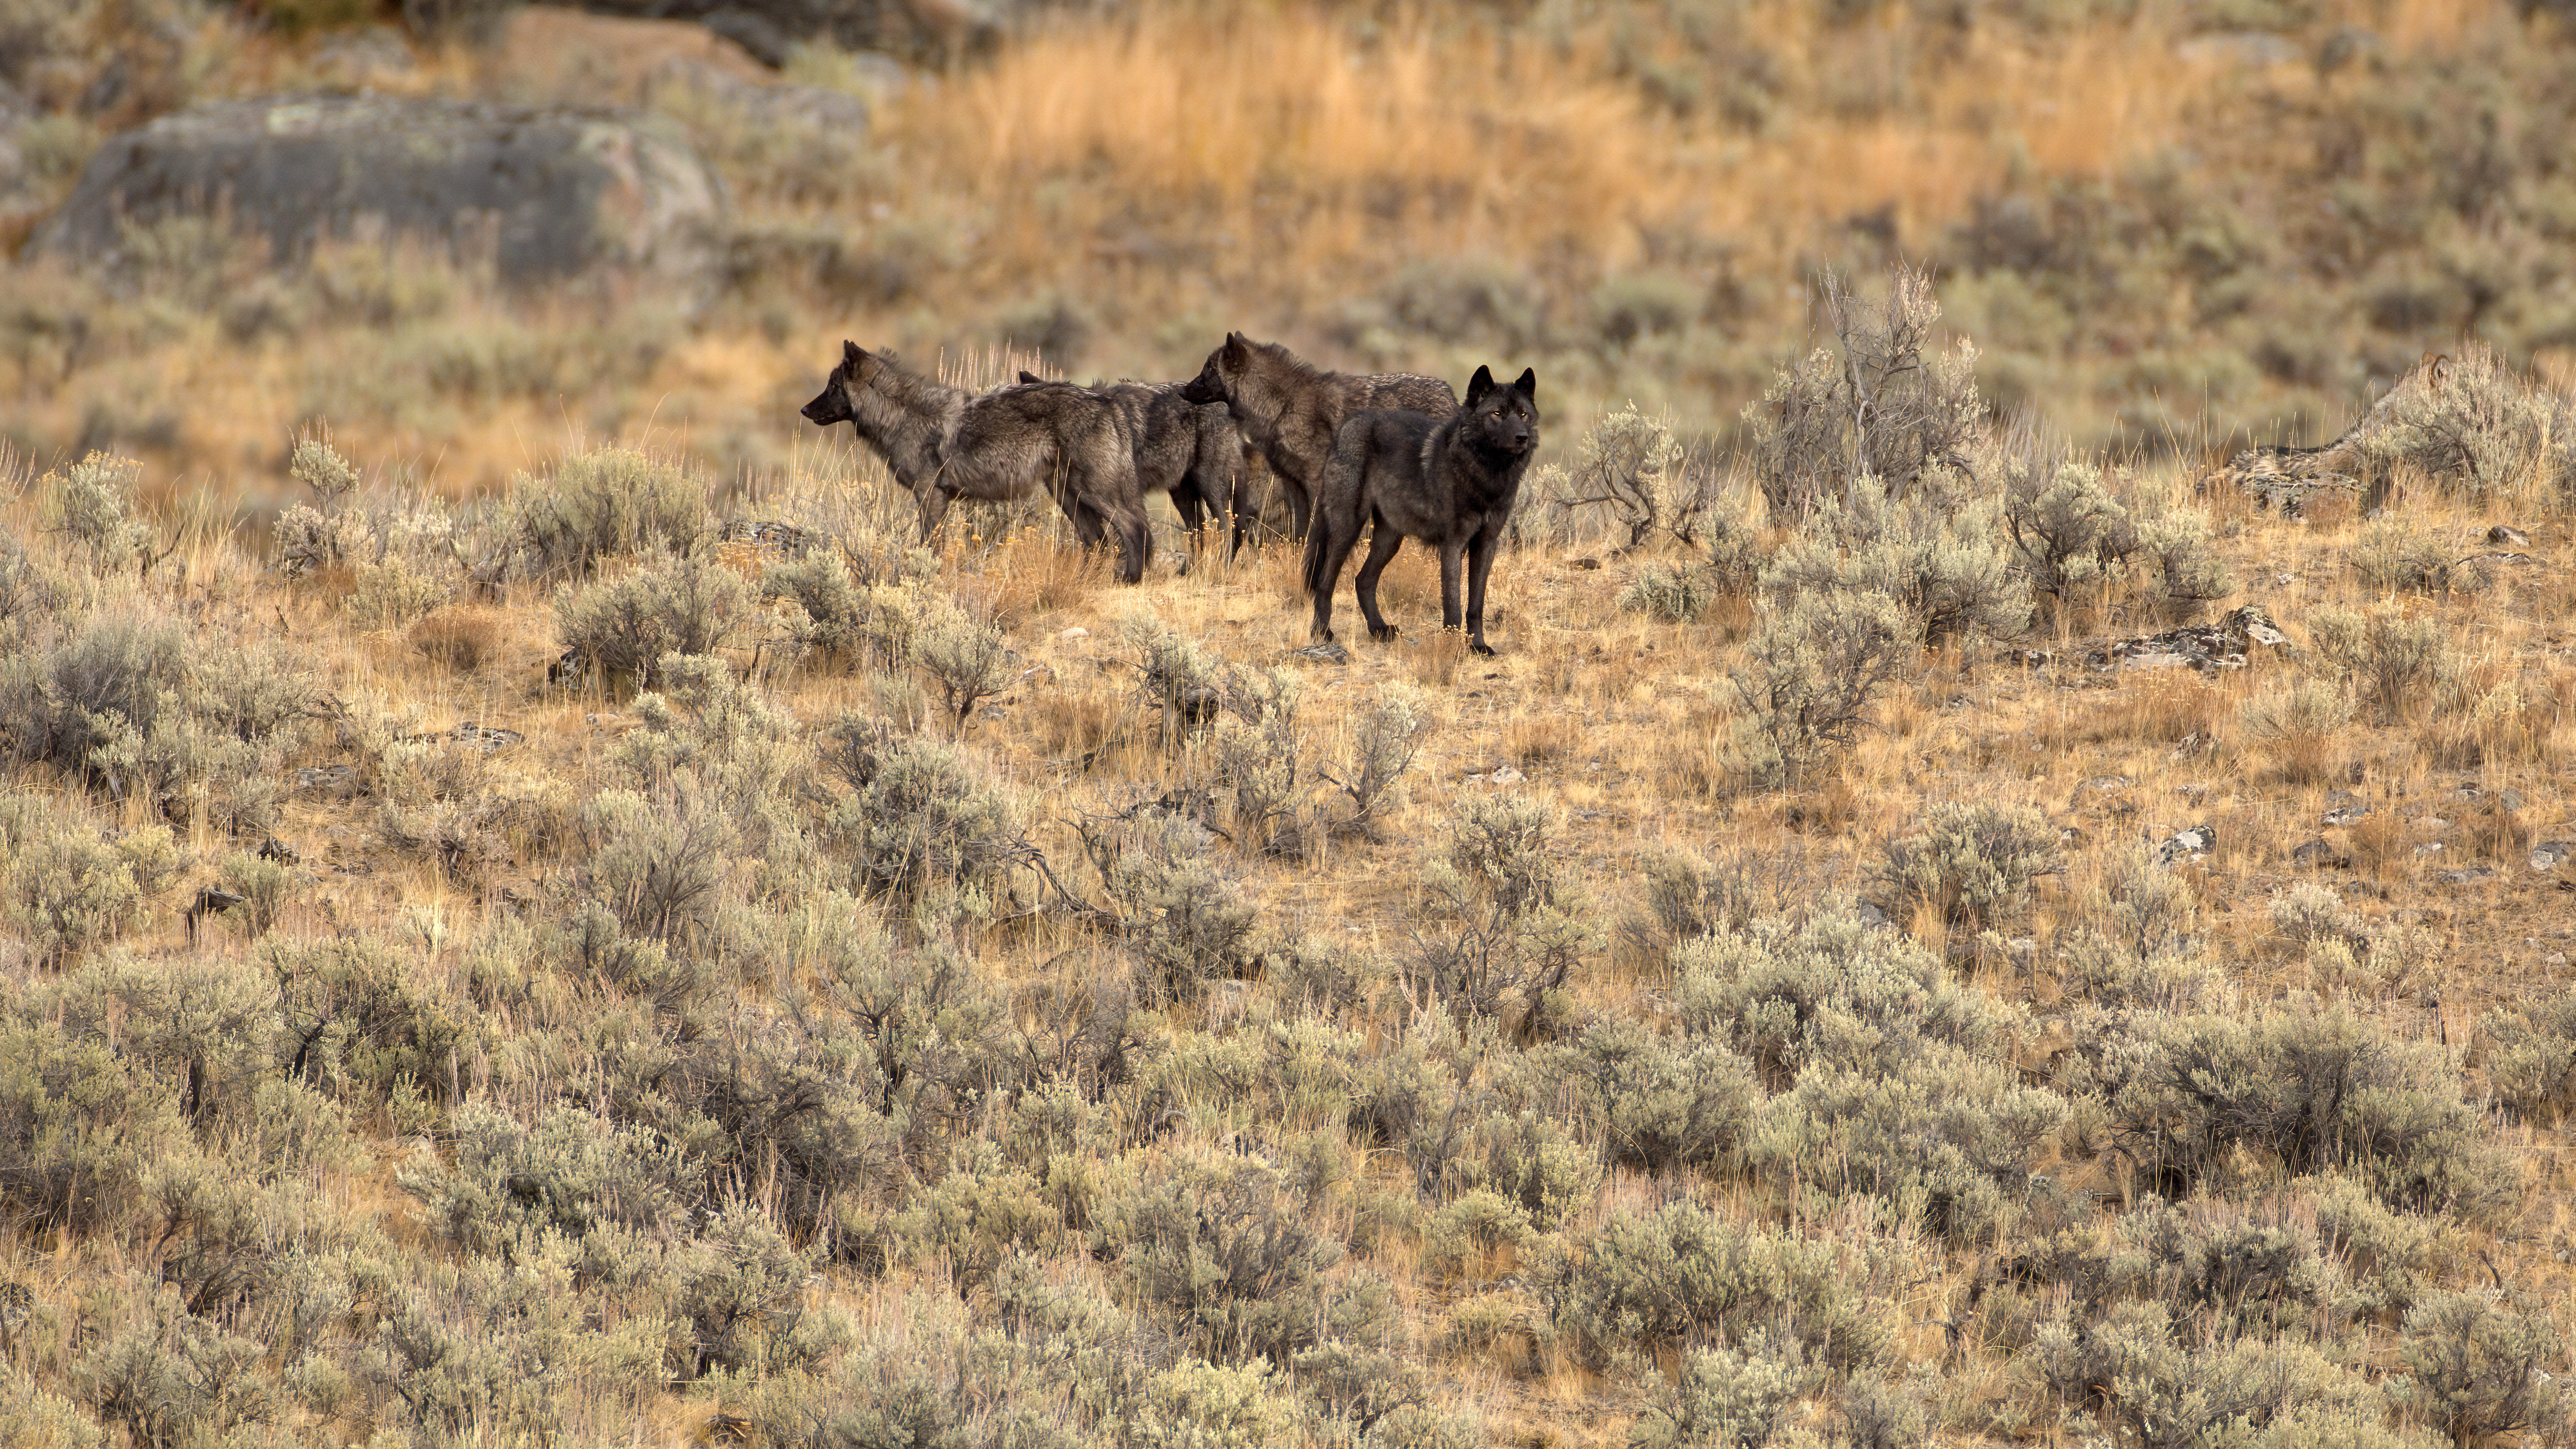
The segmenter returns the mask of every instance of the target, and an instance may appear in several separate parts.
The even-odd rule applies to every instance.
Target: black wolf
[[[1375,410],[1356,413],[1339,430],[1323,476],[1315,524],[1305,543],[1304,582],[1314,595],[1314,637],[1330,641],[1331,595],[1364,523],[1374,525],[1370,550],[1356,576],[1355,593],[1373,639],[1384,642],[1395,637],[1377,607],[1377,581],[1407,536],[1419,538],[1440,550],[1444,626],[1461,628],[1460,575],[1462,551],[1468,562],[1468,591],[1463,622],[1475,653],[1493,654],[1482,635],[1486,589],[1494,555],[1537,442],[1534,369],[1504,387],[1481,365],[1468,385],[1465,407],[1443,423],[1411,411]]]
[[[1457,396],[1445,380],[1414,374],[1348,374],[1319,370],[1279,344],[1255,342],[1232,332],[1180,395],[1194,403],[1226,403],[1243,437],[1262,453],[1285,493],[1296,538],[1307,536],[1312,503],[1339,427],[1353,414],[1368,409],[1404,409],[1442,420],[1458,411]]]
[[[1167,493],[1191,536],[1194,550],[1203,539],[1205,518],[1212,512],[1221,531],[1232,528],[1228,556],[1239,550],[1244,533],[1246,499],[1241,492],[1242,447],[1225,404],[1194,405],[1181,396],[1183,384],[1123,382],[1096,384],[1091,388],[1120,413],[1120,425],[1132,439],[1139,494]],[[1023,369],[1018,375],[1021,384],[1038,384],[1047,381]]]
[[[1116,411],[1095,394],[1067,383],[1020,384],[975,394],[911,373],[885,354],[871,354],[845,341],[843,358],[801,415],[821,427],[847,420],[918,502],[923,537],[932,536],[955,497],[1004,502],[1045,487],[1064,510],[1087,547],[1114,533],[1122,554],[1121,579],[1139,582],[1149,551],[1149,536],[1136,477],[1133,446]]]

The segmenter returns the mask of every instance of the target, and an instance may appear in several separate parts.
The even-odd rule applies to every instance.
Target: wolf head
[[[1525,370],[1517,381],[1507,386],[1497,384],[1487,367],[1480,365],[1468,384],[1460,421],[1461,433],[1481,449],[1513,456],[1527,455],[1537,442],[1536,379],[1534,369]]]
[[[1232,402],[1235,382],[1251,367],[1252,345],[1240,332],[1230,332],[1222,345],[1210,354],[1200,374],[1182,389],[1181,397],[1194,404]]]
[[[843,357],[829,376],[822,391],[801,409],[801,415],[818,426],[828,426],[838,422],[855,420],[850,401],[850,389],[864,385],[864,369],[873,359],[854,343],[845,340]]]

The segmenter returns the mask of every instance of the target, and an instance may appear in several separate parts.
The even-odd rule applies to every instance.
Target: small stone
[[[2520,812],[2528,802],[2522,792],[2508,787],[2497,794],[2497,803],[2500,808],[2508,812]]]
[[[2158,858],[2166,864],[2205,856],[2215,845],[2215,833],[2213,828],[2205,824],[2178,831],[2157,846]]]
[[[2287,572],[2279,572],[2274,577],[2275,587],[2289,587],[2295,580],[2295,575]]]
[[[2372,812],[2367,805],[2357,804],[2330,810],[2322,818],[2325,825],[2338,827],[2349,826],[2369,816]]]
[[[2111,794],[2130,788],[2135,782],[2132,778],[2122,775],[2111,775],[2084,780],[2075,787],[2072,798],[2079,801],[2088,794]]]
[[[2438,831],[2448,827],[2451,822],[2444,818],[2427,814],[2419,818],[2418,823],[2419,827],[2428,831]]]
[[[1306,646],[1292,651],[1288,657],[1307,661],[1334,664],[1347,664],[1351,657],[1347,648],[1337,642],[1323,642]]]
[[[1592,571],[1601,568],[1601,561],[1597,557],[1583,556],[1570,560],[1570,565],[1579,570]]]
[[[2530,542],[2529,535],[2508,525],[2496,524],[2487,531],[2486,542],[2502,547],[2527,547]]]
[[[1055,636],[1060,640],[1077,640],[1089,637],[1089,632],[1087,628],[1077,626],[1062,630]]]
[[[2473,802],[2483,797],[2483,791],[2476,784],[2464,784],[2456,788],[2455,795],[2460,800]]]
[[[2434,878],[2441,884],[2455,886],[2469,884],[2492,878],[2495,873],[2490,867],[2475,866],[2438,873]]]
[[[1883,929],[1893,927],[1893,921],[1885,910],[1873,902],[1861,901],[1853,909],[1854,916],[1866,927]]]
[[[2444,850],[2444,844],[2438,840],[2421,844],[2416,847],[2415,853],[2422,855],[2434,855]]]
[[[1519,783],[1525,778],[1522,772],[1515,768],[1507,765],[1494,770],[1488,778],[1496,785],[1505,785]]]
[[[2323,868],[2329,866],[2339,866],[2345,863],[2344,858],[2338,856],[2331,845],[2320,836],[2295,848],[2292,854],[2293,864],[2307,868]]]
[[[2529,857],[2530,868],[2535,871],[2553,870],[2576,854],[2576,842],[2560,841],[2543,842],[2534,848]]]
[[[2363,804],[2362,798],[2352,791],[2339,789],[2329,793],[2323,802],[2329,810],[2349,808]]]

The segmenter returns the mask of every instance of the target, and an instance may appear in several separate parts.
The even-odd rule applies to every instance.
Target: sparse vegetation
[[[138,227],[109,272],[22,257],[0,281],[12,451],[0,467],[0,1417],[31,1444],[1459,1445],[2559,1445],[2571,1438],[2565,1178],[2576,1043],[2564,958],[2576,926],[2576,669],[2567,656],[2570,427],[2556,285],[2564,17],[2458,6],[1844,13],[1825,6],[1192,7],[1155,2],[1010,33],[909,91],[824,44],[784,56],[821,124],[680,65],[644,95],[718,161],[730,201],[705,288],[499,291],[472,261],[350,235],[286,270],[203,222]],[[1178,376],[1229,326],[1285,328],[1331,363],[1457,374],[1500,355],[1545,375],[1547,480],[1495,571],[1493,658],[1441,638],[1311,649],[1278,546],[1107,583],[1045,499],[960,513],[934,548],[879,470],[793,424],[823,316],[873,341],[1033,340],[1051,357],[950,353],[942,373],[981,386],[1028,366]],[[12,20],[0,218],[15,239],[106,135],[196,95],[307,85],[395,40],[337,1],[77,3]],[[2277,509],[2204,487],[2189,453],[2328,436],[2429,340],[2451,365],[2384,411],[2356,486]],[[510,52],[415,50],[401,87],[547,93]],[[516,23],[480,3],[402,6],[417,37]],[[1419,611],[1437,568],[1408,551],[1383,587]]]

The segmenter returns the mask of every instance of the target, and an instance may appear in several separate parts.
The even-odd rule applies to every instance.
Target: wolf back
[[[1442,420],[1457,413],[1458,397],[1445,380],[1416,374],[1348,374],[1317,369],[1280,344],[1252,341],[1239,333],[1230,333],[1181,395],[1195,403],[1226,402],[1237,427],[1265,459],[1286,497],[1295,537],[1306,536],[1315,492],[1340,425],[1355,412],[1373,409],[1404,409]]]
[[[1116,535],[1121,549],[1121,578],[1128,583],[1140,580],[1150,546],[1131,441],[1118,413],[1089,392],[1067,383],[1014,384],[975,395],[904,369],[892,359],[845,342],[843,357],[802,415],[820,427],[847,420],[916,500],[925,539],[935,533],[953,498],[1012,501],[1044,488],[1057,500],[1086,546]]]

